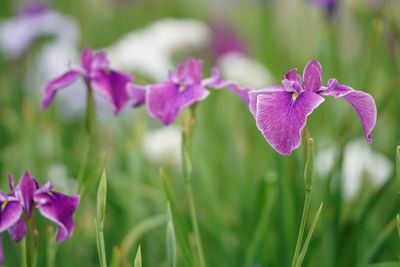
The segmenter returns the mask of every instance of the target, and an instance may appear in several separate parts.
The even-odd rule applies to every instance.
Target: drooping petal
[[[179,91],[179,86],[173,83],[169,82],[166,82],[158,84],[152,85],[149,90],[146,91],[146,104],[149,114],[154,118],[162,122],[166,125],[168,125],[173,122],[176,118],[180,110],[177,103]]]
[[[33,198],[34,194],[38,187],[36,180],[32,177],[28,171],[25,171],[18,184],[16,187],[15,194],[16,196],[19,200],[22,206],[22,207],[28,216],[28,218],[31,214],[32,209],[33,205]]]
[[[202,86],[205,87],[211,87],[215,89],[221,89],[226,88],[240,97],[247,107],[249,104],[249,96],[248,94],[250,90],[253,90],[249,87],[240,87],[236,82],[222,79],[220,75],[220,72],[218,68],[213,68],[212,71],[212,76],[202,81]]]
[[[11,238],[14,242],[18,242],[22,240],[22,239],[25,235],[27,231],[26,225],[21,216],[20,219],[13,225],[8,229],[9,235],[10,233]]]
[[[319,62],[315,60],[310,60],[306,65],[304,69],[303,75],[304,87],[305,90],[316,92],[320,91],[322,84],[322,68]]]
[[[68,86],[74,82],[81,74],[80,71],[76,70],[70,70],[64,74],[46,83],[43,89],[43,95],[41,101],[41,105],[42,109],[46,109],[52,102],[58,90]]]
[[[142,86],[131,83],[130,82],[127,86],[127,92],[130,99],[133,103],[133,107],[138,107],[144,104],[146,100],[146,90],[150,89],[149,88],[149,86]]]
[[[1,233],[8,229],[12,226],[21,218],[22,212],[22,208],[19,202],[15,199],[16,200],[4,201],[0,202],[0,233]]]
[[[112,105],[115,114],[119,113],[129,100],[127,91],[127,87],[128,83],[132,81],[132,77],[128,74],[121,72],[112,70],[108,71],[104,70],[99,70],[94,72],[91,82],[92,88],[97,91],[106,96],[109,100]]]
[[[58,243],[69,238],[73,234],[74,226],[73,215],[77,208],[80,200],[79,196],[68,196],[57,192],[49,191],[42,193],[34,195],[34,200],[41,214],[46,218],[52,221],[58,225],[58,230],[56,239]]]
[[[371,133],[376,124],[377,116],[377,110],[375,102],[373,98],[370,94],[360,91],[355,90],[349,86],[343,85],[339,85],[336,79],[330,79],[328,82],[328,88],[325,90],[319,92],[319,94],[327,96],[330,95],[336,98],[341,98],[341,97],[349,103],[357,113],[361,122],[364,131],[364,135],[367,141],[370,142],[372,141]]]
[[[249,99],[249,107],[250,111],[254,117],[256,117],[257,103],[257,99],[258,95],[274,93],[275,92],[284,92],[285,90],[284,86],[278,85],[274,86],[273,86],[257,90],[253,90],[249,91],[248,95]]]
[[[257,126],[266,140],[275,150],[283,155],[290,155],[293,150],[300,146],[301,138],[301,129],[305,126],[307,117],[317,107],[325,100],[322,97],[315,93],[309,91],[305,91],[295,99],[293,99],[293,93],[285,92],[280,92],[261,94],[257,95],[256,112],[255,116]]]

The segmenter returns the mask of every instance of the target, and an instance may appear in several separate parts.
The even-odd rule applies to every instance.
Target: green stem
[[[200,233],[198,222],[197,214],[195,206],[192,185],[192,145],[194,128],[196,123],[196,105],[192,105],[189,110],[189,115],[186,120],[184,124],[183,132],[182,137],[182,148],[183,170],[184,181],[186,192],[188,197],[190,213],[195,240],[195,249],[197,253],[199,263],[199,267],[205,267],[205,261],[202,243]]]
[[[99,256],[100,264],[101,267],[107,267],[107,262],[106,258],[105,247],[104,236],[103,227],[100,222],[98,222],[95,218],[96,235],[97,243],[97,247]]]
[[[95,112],[93,91],[89,83],[87,81],[86,84],[87,92],[87,96],[86,103],[87,101],[86,108],[86,112],[85,125],[87,134],[90,136],[92,135],[94,119],[95,119]]]
[[[37,258],[39,243],[39,238],[38,233],[35,226],[33,216],[26,221],[27,228],[26,245],[25,247],[26,251],[25,256],[26,254],[26,263],[28,267],[36,267],[37,262]]]
[[[26,238],[24,238],[21,243],[21,251],[22,249],[21,258],[21,266],[24,267],[28,267],[27,258],[27,245]]]
[[[292,262],[292,267],[296,266],[299,259],[300,250],[301,250],[304,233],[309,209],[311,201],[312,184],[313,176],[313,160],[314,144],[313,139],[309,136],[311,136],[307,128],[305,128],[305,133],[307,145],[307,159],[304,172],[305,180],[305,199],[301,221],[297,240],[294,254]]]

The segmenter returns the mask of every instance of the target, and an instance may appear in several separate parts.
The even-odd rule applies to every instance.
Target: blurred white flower
[[[113,67],[130,71],[138,71],[158,81],[165,79],[168,71],[173,68],[172,56],[174,52],[182,50],[200,48],[204,47],[209,44],[211,35],[209,29],[203,22],[192,19],[177,19],[167,18],[156,22],[140,30],[127,34],[114,44],[110,46],[107,50],[110,61]]]
[[[30,6],[25,8],[25,10],[14,17],[7,20],[0,21],[0,50],[9,58],[17,58],[29,47],[36,38],[44,36],[50,36],[60,41],[62,40],[75,43],[79,36],[79,32],[77,24],[72,18],[63,15],[55,11],[48,9],[43,6]]]
[[[241,84],[259,88],[260,87],[265,87],[271,85],[273,81],[273,78],[270,72],[265,66],[241,53],[230,52],[221,56],[218,62],[218,65],[220,68],[224,78],[228,80],[234,80]]]
[[[362,180],[364,176],[368,178],[372,185],[378,187],[385,183],[390,177],[394,168],[392,162],[383,155],[373,151],[371,147],[366,143],[364,139],[357,139],[347,144],[344,151],[344,154],[342,170],[342,183],[344,194],[347,199],[352,199],[359,193],[362,184]]]
[[[338,147],[334,145],[322,150],[319,150],[315,158],[315,164],[314,164],[317,177],[324,177],[328,175],[329,175],[333,168],[338,155]]]
[[[182,132],[181,129],[175,126],[168,126],[157,130],[151,131],[146,134],[144,138],[143,144],[143,148],[144,152],[148,159],[158,164],[163,163],[170,164],[178,168],[181,166],[181,136]]]

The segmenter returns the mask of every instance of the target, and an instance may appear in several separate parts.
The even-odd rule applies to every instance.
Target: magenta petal
[[[196,102],[200,101],[204,99],[209,95],[209,91],[200,85],[191,85],[187,87],[183,90],[184,91],[179,92],[176,105],[177,104],[180,110],[191,105]]]
[[[22,218],[22,216],[17,222],[8,229],[10,235],[12,240],[15,242],[19,242],[25,235],[27,230],[26,225]]]
[[[101,70],[108,69],[109,67],[109,62],[107,58],[107,56],[104,50],[101,50],[96,53],[95,53],[93,57],[93,61],[91,63],[91,70]]]
[[[307,116],[311,114],[313,110],[321,104],[324,100],[322,97],[315,93],[306,90],[293,101],[293,94],[288,92],[279,92],[263,94],[259,94],[257,97],[256,110],[256,115],[255,115],[257,127],[262,133],[267,142],[278,152],[284,155],[290,155],[293,150],[300,146],[301,140],[301,129],[305,126]]]
[[[91,84],[93,89],[101,93],[107,97],[112,105],[115,114],[119,113],[128,101],[129,99],[127,91],[127,86],[130,81],[131,83],[132,77],[125,73],[113,70],[109,71],[103,70],[98,70],[93,73]]]
[[[146,100],[146,91],[148,88],[148,86],[142,86],[130,83],[127,86],[127,92],[130,99],[133,103],[133,107],[138,107],[144,104]]]
[[[179,87],[175,84],[170,82],[164,82],[164,83],[152,85],[149,90],[147,90],[146,98],[147,104],[148,113],[154,118],[162,122],[166,125],[168,125],[173,122],[176,118],[180,110],[177,104],[178,95],[179,91]]]
[[[92,65],[92,64],[94,57],[94,52],[93,50],[89,48],[84,48],[81,55],[81,63],[82,67],[86,70],[87,74],[90,72]]]
[[[73,234],[74,226],[73,215],[77,208],[80,200],[79,196],[68,196],[57,192],[49,191],[35,195],[34,200],[41,214],[46,218],[52,221],[58,225],[57,242],[63,241],[69,238]]]
[[[28,218],[31,214],[32,209],[33,205],[33,196],[35,192],[38,187],[36,180],[32,177],[28,171],[25,171],[22,177],[21,178],[19,183],[16,187],[15,193],[19,200],[20,200],[22,207],[25,211],[28,216]]]
[[[78,70],[70,70],[64,74],[46,83],[43,89],[43,95],[41,101],[42,110],[43,109],[45,109],[50,105],[54,98],[58,90],[68,86],[74,82],[81,74]]]
[[[247,107],[249,104],[249,95],[248,95],[251,88],[247,87],[240,87],[236,82],[222,79],[220,75],[220,72],[218,68],[213,68],[212,71],[212,76],[202,81],[202,86],[205,87],[211,87],[215,89],[221,89],[226,88],[240,97]]]
[[[190,79],[192,83],[199,84],[201,83],[202,79],[202,70],[203,62],[202,60],[198,60],[191,58],[189,58],[186,64],[186,77]]]
[[[8,200],[10,201],[5,200],[0,202],[0,233],[1,233],[8,229],[12,226],[21,218],[22,212],[22,208],[18,200]]]
[[[257,99],[258,95],[275,93],[276,92],[284,92],[285,90],[284,86],[278,85],[277,86],[273,86],[262,89],[257,90],[253,90],[249,91],[248,95],[249,97],[249,107],[250,111],[254,117],[256,116],[257,104]]]
[[[301,77],[297,72],[297,68],[294,68],[292,69],[286,73],[285,73],[284,77],[285,79],[290,81],[295,82],[301,85],[302,82]]]
[[[364,135],[367,141],[371,143],[372,139],[371,133],[376,124],[377,116],[377,110],[375,102],[373,98],[370,94],[360,91],[355,90],[349,86],[343,85],[338,84],[336,79],[331,79],[328,83],[328,88],[325,90],[320,92],[321,95],[331,95],[337,98],[343,97],[353,108],[357,113],[361,122],[364,131]]]
[[[316,92],[320,91],[322,84],[322,78],[321,74],[322,72],[322,68],[319,62],[315,60],[310,60],[306,65],[304,69],[303,75],[304,87],[305,90]]]

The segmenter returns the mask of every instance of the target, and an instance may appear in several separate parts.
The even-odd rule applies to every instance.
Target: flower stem
[[[36,267],[37,261],[37,257],[39,245],[39,236],[38,231],[37,231],[35,226],[33,217],[32,217],[27,220],[27,234],[25,244],[26,265],[29,267]]]
[[[86,109],[86,113],[85,124],[87,135],[90,136],[92,135],[93,127],[93,125],[95,117],[94,100],[93,91],[89,83],[87,81],[86,83],[87,93],[87,97],[86,102],[87,100]]]
[[[200,233],[194,199],[192,185],[192,141],[193,133],[196,121],[196,105],[192,105],[189,110],[189,114],[184,124],[182,136],[182,149],[183,171],[183,175],[186,192],[188,197],[190,213],[195,240],[195,244],[194,244],[197,254],[199,263],[198,267],[205,267],[205,261],[202,243],[201,240]]]
[[[307,158],[304,175],[305,177],[305,199],[302,216],[299,231],[292,263],[292,267],[296,266],[299,259],[300,250],[301,250],[304,233],[305,229],[305,225],[307,220],[308,212],[310,206],[311,200],[312,185],[313,171],[313,159],[314,145],[312,137],[308,137],[307,142]],[[306,136],[310,136],[308,132]]]

